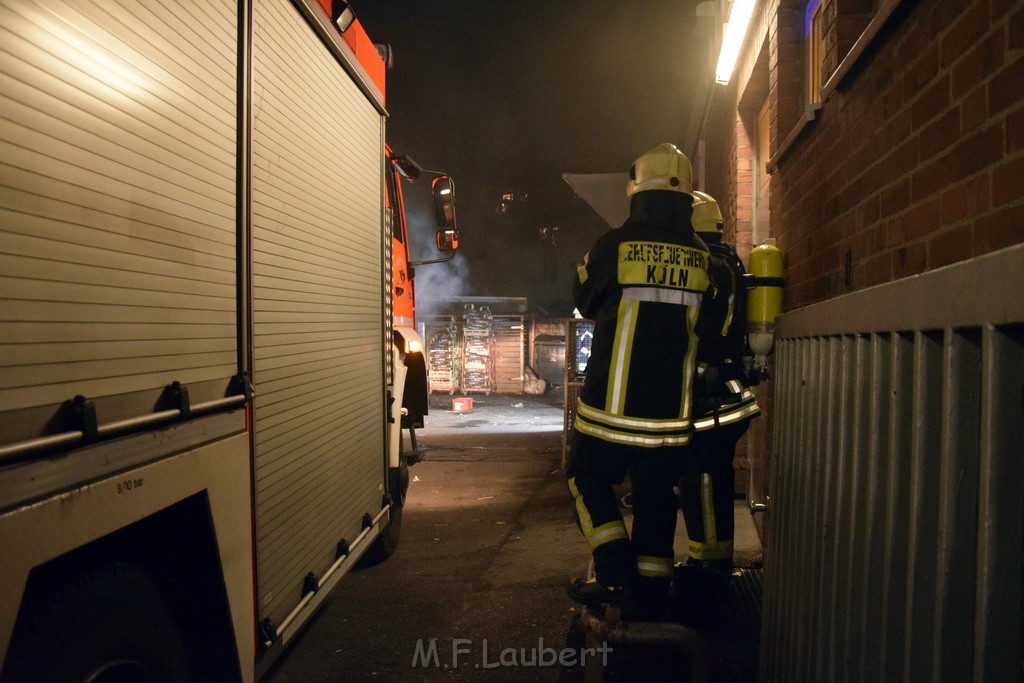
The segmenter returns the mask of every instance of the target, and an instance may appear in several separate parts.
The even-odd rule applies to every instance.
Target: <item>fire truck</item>
[[[117,0],[0,0],[0,427],[0,681],[255,680],[265,672],[348,571],[365,556],[389,556],[398,539],[408,475],[400,428],[420,426],[427,402],[422,340],[415,335],[411,262],[400,185],[422,171],[414,162],[385,147],[384,61],[344,2],[336,0]],[[434,173],[432,198],[438,249],[451,255],[457,245],[452,179]]]

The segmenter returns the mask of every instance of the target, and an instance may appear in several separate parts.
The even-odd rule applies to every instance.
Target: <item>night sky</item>
[[[354,0],[351,5],[374,41],[392,45],[395,66],[388,72],[388,143],[429,169],[449,172],[456,182],[461,249],[451,264],[421,266],[416,273],[418,298],[437,298],[447,294],[527,297],[536,313],[557,316],[572,314],[571,285],[574,266],[608,225],[562,180],[562,172],[625,172],[636,155],[666,140],[683,146],[691,105],[693,52],[702,47],[694,34],[694,1],[522,0],[514,3],[491,0]],[[415,244],[414,258],[434,258],[432,226],[413,219]],[[428,178],[410,186],[413,215],[429,187]]]

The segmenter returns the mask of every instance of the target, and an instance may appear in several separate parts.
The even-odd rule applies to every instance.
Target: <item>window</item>
[[[807,104],[814,104],[821,101],[822,75],[822,69],[824,57],[824,37],[822,4],[821,0],[808,0],[805,12],[805,24],[804,28],[806,47],[805,65],[806,99]]]
[[[391,233],[392,237],[401,243],[405,243],[406,239],[404,222],[401,213],[401,204],[398,175],[393,165],[388,162],[385,175],[386,187],[386,206],[385,215],[386,227]]]

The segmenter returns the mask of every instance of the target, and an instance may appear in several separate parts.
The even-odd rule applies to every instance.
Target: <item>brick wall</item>
[[[934,269],[1024,241],[1024,0],[904,0],[817,114],[778,161],[771,178],[770,229],[787,258],[787,310],[858,289]],[[719,199],[726,220],[741,244],[749,240],[749,195],[745,190],[752,130],[742,111],[745,95],[767,77],[773,156],[793,129],[802,85],[794,73],[802,70],[803,0],[768,0],[756,16],[733,83],[717,93],[706,132],[708,191]],[[873,4],[861,0],[824,0],[831,22],[832,69],[870,19]],[[766,48],[771,59],[757,61]]]
[[[790,151],[779,162],[772,179],[772,229],[787,257],[787,309],[954,263],[1024,241],[1024,3],[995,0],[935,0],[931,2],[904,2]]]
[[[874,13],[875,0],[822,0],[825,34],[825,45],[824,66],[825,74],[834,72],[842,58],[850,51],[856,40],[866,28]]]
[[[704,133],[706,190],[720,201],[728,235],[746,256],[750,243],[770,234],[786,256],[785,308],[789,310],[858,289],[917,274],[1024,241],[1024,0],[903,0],[812,119],[789,141],[803,112],[804,22],[806,0],[765,0],[759,4],[732,82],[715,94]],[[824,77],[827,82],[882,3],[868,0],[822,0],[829,17]],[[767,97],[771,110],[770,155],[776,163],[771,178],[768,226],[751,211],[750,170],[756,162],[752,111]],[[747,437],[750,449],[739,449],[737,465],[746,453],[753,464],[766,462],[771,426],[771,384],[758,389],[763,417]]]
[[[803,114],[805,105],[805,76],[804,71],[805,49],[804,11],[805,3],[794,0],[784,0],[776,3],[768,37],[770,55],[769,70],[772,139],[781,141],[796,124]]]

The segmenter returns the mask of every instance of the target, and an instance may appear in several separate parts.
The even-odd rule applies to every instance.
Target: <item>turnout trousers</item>
[[[574,515],[593,555],[596,578],[601,585],[631,588],[638,616],[651,619],[661,618],[669,595],[674,563],[674,539],[679,501],[673,489],[682,474],[682,462],[687,453],[687,447],[642,448],[611,443],[574,431],[567,467],[568,486],[574,502]],[[623,482],[627,473],[632,485],[633,522],[631,535],[627,530],[613,486]]]
[[[691,440],[690,451],[685,461],[679,484],[680,493],[679,497],[689,540],[688,563],[705,565],[729,573],[732,569],[734,534],[734,507],[735,487],[733,461],[736,445],[749,428],[750,419],[697,432]]]

